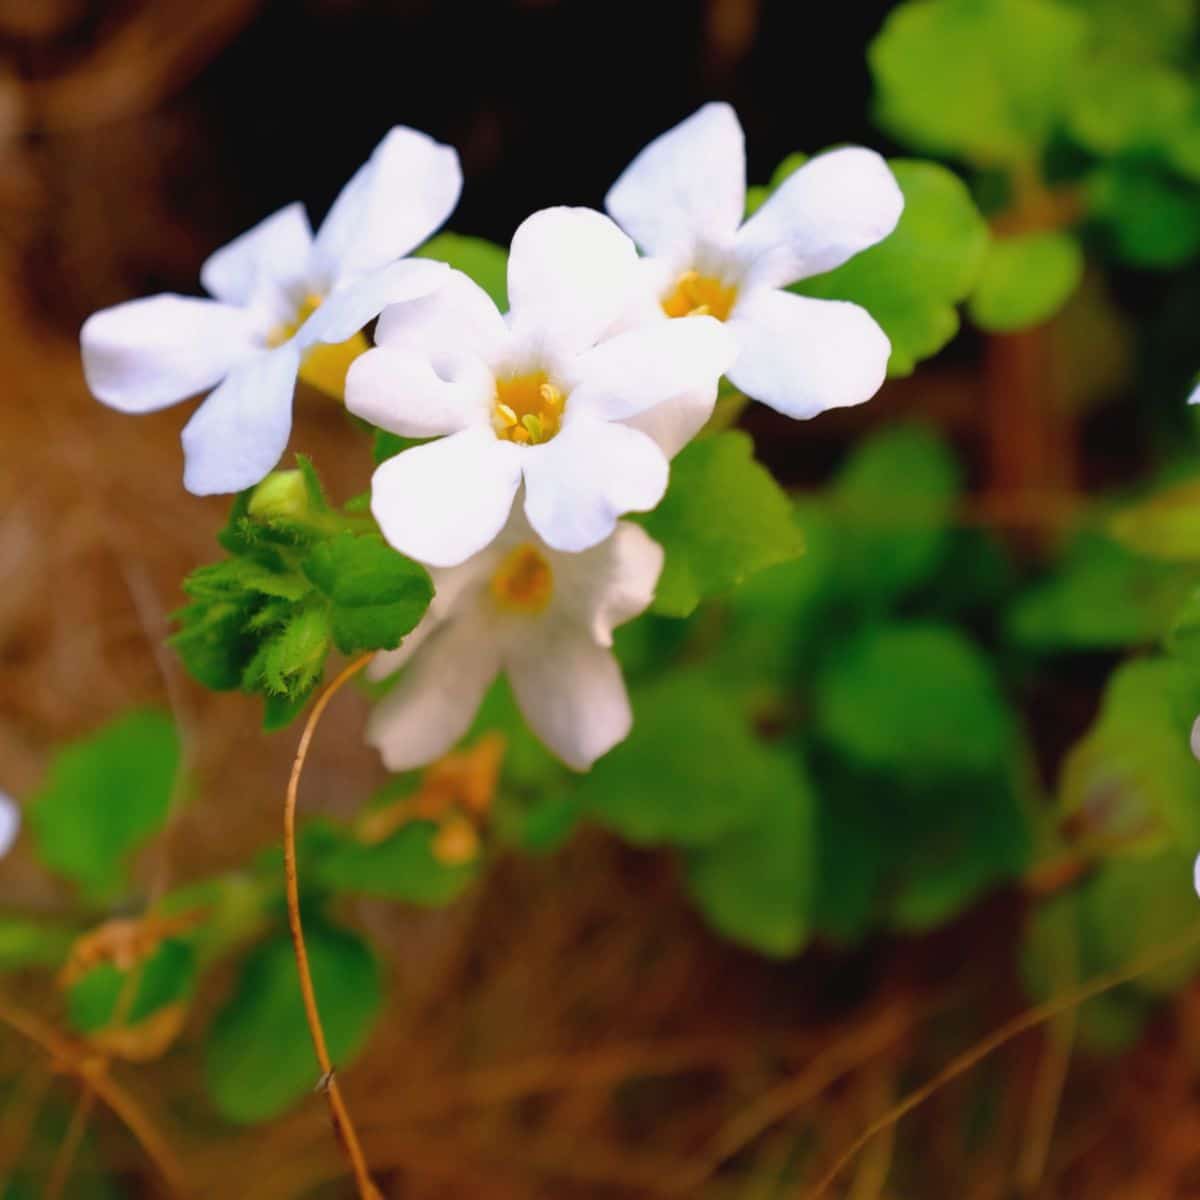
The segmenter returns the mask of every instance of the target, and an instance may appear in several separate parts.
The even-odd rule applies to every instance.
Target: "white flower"
[[[0,791],[0,858],[4,857],[12,847],[19,833],[21,824],[21,811],[17,803],[4,793]]]
[[[467,731],[490,684],[504,670],[526,721],[545,744],[569,766],[583,771],[628,734],[632,717],[619,667],[610,649],[613,628],[641,613],[651,603],[663,560],[662,548],[639,527],[622,521],[608,540],[580,554],[561,554],[539,541],[517,508],[502,533],[483,552],[456,567],[431,571],[437,591],[428,615],[398,650],[377,655],[369,671],[379,679],[405,667],[397,683],[372,712],[366,739],[380,750],[387,767],[398,772],[425,764],[445,754]]]
[[[123,303],[91,316],[81,331],[84,370],[90,390],[101,401],[125,413],[148,413],[215,388],[184,428],[185,486],[195,494],[234,492],[255,484],[275,466],[289,441],[295,378],[316,347],[346,343],[389,303],[429,293],[448,277],[445,265],[421,260],[395,262],[437,230],[455,206],[462,185],[456,152],[409,128],[393,127],[338,196],[315,237],[301,203],[283,208],[216,252],[202,265],[201,282],[213,300],[165,294]]]
[[[783,290],[790,283],[831,270],[889,235],[897,224],[904,199],[885,161],[875,152],[854,146],[817,156],[789,177],[750,219],[745,222],[745,159],[742,129],[731,106],[712,102],[645,147],[622,174],[605,199],[608,212],[648,255],[645,265],[660,312],[672,318],[705,312],[724,321],[740,348],[728,378],[747,395],[793,417],[811,417],[827,409],[860,403],[870,398],[883,383],[890,351],[888,339],[868,313],[854,304],[801,297]]]
[[[376,333],[377,347],[354,362],[347,379],[346,407],[379,427],[407,437],[440,439],[396,455],[375,471],[371,507],[385,537],[398,550],[427,564],[452,567],[484,548],[504,526],[523,480],[524,511],[533,529],[553,550],[582,551],[609,537],[620,514],[654,508],[665,491],[669,464],[653,438],[624,422],[667,400],[701,391],[712,406],[720,376],[733,357],[733,342],[715,319],[657,323],[611,335],[644,282],[634,246],[606,216],[586,209],[554,208],[530,216],[514,235],[508,264],[509,316],[503,317],[488,296],[461,273],[428,298],[391,307],[382,314]]]

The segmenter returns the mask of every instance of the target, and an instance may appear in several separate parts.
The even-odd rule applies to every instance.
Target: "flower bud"
[[[251,518],[262,521],[284,520],[296,522],[303,521],[312,514],[307,484],[300,470],[293,469],[272,472],[254,488],[248,504],[248,512]]]

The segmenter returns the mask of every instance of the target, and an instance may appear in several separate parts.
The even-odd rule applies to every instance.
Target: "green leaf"
[[[168,814],[180,763],[179,739],[167,715],[148,710],[128,713],[90,737],[65,748],[52,761],[46,782],[29,807],[30,822],[43,863],[77,883],[91,901],[113,897],[124,886],[128,854],[163,826]]]
[[[456,865],[443,865],[432,852],[437,827],[430,822],[420,821],[406,825],[390,837],[376,844],[363,844],[349,835],[340,835],[316,855],[308,875],[317,883],[333,891],[367,895],[427,906],[444,906],[456,899],[479,874],[479,862]]]
[[[320,1074],[307,1027],[290,937],[281,933],[254,950],[243,963],[235,991],[213,1022],[205,1047],[205,1074],[208,1091],[219,1112],[231,1122],[250,1123],[272,1119],[314,1091]],[[346,1067],[363,1047],[382,1003],[380,970],[369,947],[355,934],[310,917],[305,920],[305,934],[316,996],[331,1056],[336,1065]]]
[[[48,968],[61,966],[79,932],[74,927],[53,921],[0,914],[0,971],[19,970],[32,967]]]
[[[964,183],[948,169],[934,163],[894,159],[890,164],[905,198],[905,207],[896,230],[889,237],[833,271],[795,284],[792,290],[815,298],[849,300],[867,309],[884,330],[893,345],[888,372],[895,377],[910,374],[918,362],[937,353],[954,337],[960,325],[955,306],[966,299],[976,284],[989,241],[988,228]]]
[[[194,948],[182,938],[167,938],[144,963],[131,969],[138,975],[132,1001],[127,1003],[124,994],[130,974],[111,963],[104,963],[92,969],[72,986],[67,996],[68,1016],[72,1028],[87,1035],[112,1025],[135,1026],[165,1007],[184,1000],[193,990],[196,974],[196,958]],[[122,1013],[125,1002],[129,1007]]]
[[[282,625],[262,641],[254,657],[246,668],[242,684],[245,689],[291,700],[308,694],[321,677],[329,650],[330,634],[329,616],[324,606],[310,603],[291,612]]]
[[[869,597],[881,604],[890,604],[923,582],[934,571],[948,544],[948,529],[961,488],[959,466],[945,445],[932,433],[919,425],[899,425],[871,436],[857,447],[837,475],[828,498],[839,529],[838,550],[845,589],[856,597]]]
[[[1189,750],[1188,735],[1192,720],[1200,708],[1200,680],[1182,664],[1162,658],[1132,661],[1119,668],[1108,682],[1099,719],[1066,758],[1059,782],[1058,805],[1061,823],[1073,841],[1096,854],[1141,855],[1170,846],[1192,851],[1200,842],[1200,769]]]
[[[434,237],[417,252],[418,256],[442,261],[467,275],[489,295],[502,313],[508,310],[507,281],[507,250],[484,239],[445,232]]]
[[[1071,4],[1090,18],[1098,43],[1115,48],[1128,59],[1159,58],[1186,58],[1191,52],[1195,35],[1200,24],[1200,12],[1192,0],[1141,0],[1136,4],[1130,4],[1128,0],[1070,0]]]
[[[1055,315],[1080,285],[1084,268],[1084,254],[1077,240],[1066,233],[1043,232],[992,240],[977,288],[969,301],[969,312],[976,325],[989,332],[1012,332],[1041,324]]]
[[[356,535],[344,532],[315,546],[303,564],[305,574],[333,603],[330,626],[335,644],[345,654],[368,650],[394,649],[423,616],[433,596],[433,584],[426,569],[395,551],[377,534]]]
[[[1173,130],[1185,121],[1193,102],[1193,89],[1184,74],[1161,62],[1130,58],[1120,51],[1092,58],[1074,80],[1066,116],[1067,129],[1084,146],[1101,157],[1141,152],[1159,152]]]
[[[1167,561],[1200,564],[1200,479],[1191,479],[1162,489],[1114,515],[1109,524],[1110,532],[1121,544],[1137,554]]]
[[[1093,530],[1085,530],[1071,544],[1052,575],[1034,585],[1019,598],[1008,616],[1009,635],[1024,648],[1040,652],[1075,649],[1106,649],[1149,644],[1161,638],[1197,578],[1195,571],[1143,558]]]
[[[894,623],[867,628],[831,657],[817,684],[815,719],[822,736],[844,756],[865,768],[917,780],[989,771],[1002,762],[1012,743],[1012,722],[988,662],[970,641],[951,626]]]
[[[794,763],[779,754],[777,770],[787,786],[764,794],[749,823],[714,842],[689,851],[686,862],[688,891],[717,932],[769,955],[784,956],[796,953],[809,938],[815,877],[813,797],[809,786]]]
[[[801,783],[789,763],[754,736],[737,704],[716,679],[692,670],[673,673],[635,692],[633,699],[635,718],[629,737],[600,760],[579,782],[576,794],[581,811],[639,845],[670,844],[692,847],[709,843],[755,820],[762,804],[790,802],[802,807]]]
[[[691,614],[703,599],[724,592],[758,570],[797,556],[802,550],[801,540],[788,499],[766,470],[754,462],[752,440],[742,433],[728,432],[695,440],[673,462],[669,488],[658,508],[641,519],[648,533],[661,543],[667,555],[652,611],[679,618]]]
[[[1103,227],[1117,256],[1136,266],[1159,268],[1171,267],[1190,260],[1200,251],[1200,189],[1172,178],[1146,164],[1117,161],[1099,168],[1088,178],[1089,215]]]
[[[1083,16],[1053,0],[910,0],[895,7],[867,53],[877,92],[878,115],[882,124],[899,138],[927,152],[959,156],[979,166],[1009,166],[1034,160],[1050,138],[1065,102],[1067,85],[1080,61],[1089,26]]]

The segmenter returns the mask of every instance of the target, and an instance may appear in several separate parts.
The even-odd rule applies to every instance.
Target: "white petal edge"
[[[375,338],[377,345],[404,348],[428,355],[433,361],[470,355],[489,363],[496,361],[508,339],[508,329],[503,317],[489,295],[461,271],[451,270],[447,279],[436,291],[427,296],[388,307],[382,313],[376,328]]]
[[[311,227],[303,204],[293,203],[269,216],[209,256],[200,270],[200,282],[210,295],[226,303],[243,306],[249,304],[262,280],[268,279],[289,290],[301,285],[308,267],[313,239]]]
[[[401,126],[391,129],[338,196],[317,233],[315,243],[316,266],[330,286],[371,271],[408,253],[435,232],[455,209],[462,187],[462,171],[456,151],[413,129]]]
[[[554,609],[575,622],[600,646],[611,646],[614,629],[644,612],[653,600],[664,561],[663,548],[640,527],[629,522],[619,522],[611,537],[591,549],[575,555],[555,555],[552,565],[555,575]]]
[[[375,706],[367,721],[366,740],[378,749],[388,770],[401,771],[420,767],[446,754],[467,731],[488,688],[500,669],[498,642],[488,624],[465,617],[439,625],[413,656],[397,685]]]
[[[666,489],[669,468],[664,454],[648,436],[627,426],[581,417],[565,425],[553,441],[524,451],[525,513],[533,530],[554,550],[573,553],[589,549],[611,535],[621,514],[651,510],[661,499]]]
[[[255,320],[244,310],[206,299],[165,294],[129,301],[93,314],[83,325],[80,337],[84,373],[90,391],[98,400],[122,412],[134,414],[156,411],[216,386],[236,364],[259,351]]]
[[[745,164],[744,135],[734,109],[726,103],[709,103],[667,132],[650,142],[632,161],[606,195],[606,210],[646,253],[663,253],[681,244],[704,242],[724,243],[733,237],[742,219],[745,205]]]
[[[669,461],[673,459],[704,427],[713,415],[719,387],[714,386],[676,397],[625,420],[624,424],[649,436],[660,448]]]
[[[829,271],[887,237],[896,227],[904,206],[904,197],[886,161],[878,153],[862,147],[848,147],[817,156],[793,173],[739,231],[736,254],[755,282],[775,287]]]
[[[235,368],[198,408],[181,433],[185,457],[184,486],[195,495],[233,493],[258,483],[277,465],[287,445],[292,425],[292,401],[301,353],[293,341],[274,350],[264,352]]]
[[[449,269],[443,264],[427,260],[407,259],[391,263],[344,286],[327,297],[296,334],[302,345],[306,346],[315,342],[334,344],[345,341],[361,330],[389,305],[426,296],[437,291],[449,278]]]
[[[14,844],[19,834],[21,826],[21,808],[6,794],[0,791],[0,858],[6,856]]]
[[[521,448],[497,438],[489,428],[471,428],[434,442],[408,449],[382,464],[373,475],[371,509],[386,540],[398,551],[427,565],[445,567],[457,565],[481,551],[495,538],[507,521],[521,477]]]
[[[567,624],[548,622],[539,627],[537,638],[524,639],[510,650],[505,663],[516,702],[532,731],[568,766],[579,771],[588,770],[597,759],[626,737],[632,725],[632,714],[620,669],[612,653]]]
[[[714,400],[719,379],[738,354],[735,340],[721,322],[711,317],[691,317],[657,322],[613,336],[575,360],[570,369],[576,377],[568,402],[569,410],[585,411],[588,415],[610,420],[631,417],[660,403],[694,392],[711,390]]]
[[[848,302],[818,300],[780,291],[764,290],[742,300],[730,325],[740,344],[739,356],[728,374],[731,381],[745,394],[792,418],[809,418],[829,409],[857,405],[871,398],[884,383],[891,346],[885,334],[865,309]]]
[[[351,364],[346,378],[345,403],[350,412],[380,428],[405,437],[422,438],[449,435],[474,425],[486,426],[488,401],[494,390],[494,383],[482,365],[478,365],[473,378],[450,383],[439,377],[426,358],[406,350],[390,347],[375,347],[359,357]]]
[[[637,253],[632,241],[605,215],[586,208],[555,207],[532,214],[519,226],[513,238],[508,265],[508,288],[512,327],[519,337],[535,333],[551,352],[566,354],[583,351],[598,342],[626,315],[640,280]]]

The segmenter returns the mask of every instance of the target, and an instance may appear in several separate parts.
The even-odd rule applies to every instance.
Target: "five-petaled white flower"
[[[388,542],[403,553],[433,566],[454,566],[486,547],[503,528],[523,480],[525,513],[534,531],[554,550],[579,552],[609,537],[621,513],[653,509],[665,491],[669,464],[655,438],[626,422],[680,396],[701,393],[712,406],[720,376],[733,358],[733,342],[716,319],[653,323],[615,333],[645,281],[633,244],[606,216],[587,209],[553,208],[532,215],[515,232],[508,264],[510,311],[506,320],[483,291],[460,273],[429,297],[387,308],[379,320],[375,348],[353,363],[346,382],[346,407],[383,429],[408,437],[440,439],[396,455],[375,471],[371,508]]]
[[[784,291],[786,285],[833,269],[890,234],[899,220],[904,199],[885,161],[873,151],[853,146],[819,155],[792,174],[749,220],[745,220],[745,160],[743,132],[732,107],[712,102],[641,150],[605,198],[607,210],[648,256],[645,265],[658,316],[679,317],[705,313],[724,321],[736,339],[739,355],[727,375],[746,394],[787,415],[801,418],[868,400],[883,383],[890,351],[888,338],[865,310],[851,303],[807,298]]]
[[[423,621],[398,650],[377,655],[369,671],[377,679],[404,668],[399,680],[370,714],[366,739],[380,750],[386,766],[397,771],[423,765],[446,753],[467,731],[487,689],[501,671],[506,672],[519,708],[535,733],[569,766],[583,771],[628,734],[632,717],[619,666],[610,650],[613,628],[640,614],[651,602],[663,562],[663,549],[638,526],[621,521],[609,539],[581,554],[559,554],[539,540],[517,508],[506,526],[488,548],[455,568],[433,570],[436,598]]]
[[[93,315],[81,330],[83,361],[89,388],[99,400],[126,413],[147,413],[215,388],[184,428],[185,486],[196,495],[237,491],[256,483],[278,463],[291,432],[293,392],[297,373],[325,347],[348,342],[389,303],[429,293],[447,279],[448,269],[442,264],[421,260],[397,261],[432,234],[454,209],[462,186],[457,153],[413,129],[393,127],[338,196],[315,237],[301,203],[280,210],[215,253],[201,267],[201,282],[213,300],[165,294],[123,303]],[[358,347],[357,341],[341,354],[342,364]]]

